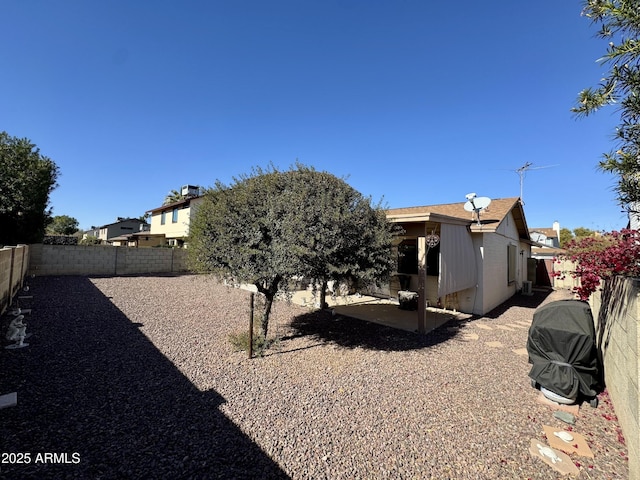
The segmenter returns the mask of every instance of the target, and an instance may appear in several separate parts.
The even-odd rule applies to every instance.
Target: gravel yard
[[[29,279],[33,298],[22,303],[33,311],[25,320],[32,335],[25,349],[0,351],[0,394],[18,391],[18,406],[0,409],[0,453],[30,453],[30,463],[16,464],[17,455],[2,455],[0,478],[14,479],[219,478],[368,479],[545,479],[563,478],[528,452],[531,438],[546,441],[542,426],[567,427],[552,416],[553,410],[536,402],[538,392],[530,387],[525,343],[535,306],[562,296],[561,292],[516,298],[485,317],[450,323],[426,337],[386,327],[280,302],[275,305],[269,331],[281,339],[265,356],[251,360],[231,347],[227,335],[247,330],[250,295],[245,291],[226,287],[207,276],[146,276],[109,278],[47,277]],[[573,457],[583,479],[627,479],[627,451],[611,404],[605,390],[597,410],[583,404],[573,430],[585,436],[596,458]],[[9,319],[2,317],[3,336]]]

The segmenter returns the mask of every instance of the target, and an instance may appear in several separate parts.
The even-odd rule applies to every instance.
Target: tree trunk
[[[326,302],[326,295],[327,283],[328,283],[326,279],[322,279],[320,288],[319,301],[320,308],[321,310],[325,308]]]
[[[276,294],[277,294],[280,281],[283,278],[277,275],[266,288],[263,284],[257,283],[255,284],[259,292],[265,296],[265,305],[261,321],[261,333],[264,339],[267,338],[269,318],[273,302]]]
[[[274,294],[265,294],[265,305],[263,314],[261,322],[261,334],[265,340],[267,338],[268,326],[270,313],[272,306],[274,298]]]

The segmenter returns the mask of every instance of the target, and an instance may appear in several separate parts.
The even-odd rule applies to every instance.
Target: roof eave
[[[471,222],[469,219],[469,221],[458,218],[440,214],[430,213],[402,214],[387,214],[387,219],[393,223],[420,223],[425,222],[444,223],[458,225],[464,225],[468,226]]]

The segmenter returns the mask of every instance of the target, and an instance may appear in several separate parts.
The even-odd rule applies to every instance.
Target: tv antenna
[[[536,167],[535,168],[531,162],[527,162],[523,165],[514,171],[519,175],[520,179],[520,200],[523,206],[524,205],[523,194],[523,187],[524,179],[526,171],[530,170],[534,170],[554,167],[559,165],[553,165]]]
[[[475,213],[476,217],[477,224],[480,225],[480,211],[487,208],[491,202],[491,199],[488,197],[477,197],[476,193],[470,193],[466,195],[467,201],[464,205],[464,210]]]

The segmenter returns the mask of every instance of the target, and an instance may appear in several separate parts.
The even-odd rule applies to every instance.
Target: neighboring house
[[[98,239],[103,243],[108,243],[112,239],[123,235],[141,232],[149,232],[150,226],[147,222],[137,219],[127,218],[127,219],[119,217],[116,222],[98,227],[93,227],[84,234],[83,237],[92,236]]]
[[[463,312],[484,315],[521,290],[527,278],[527,261],[531,253],[531,243],[522,204],[518,198],[494,199],[487,208],[481,211],[479,224],[473,213],[464,210],[464,202],[438,205],[391,209],[386,212],[388,219],[404,228],[404,234],[397,239],[398,265],[397,274],[392,276],[388,289],[389,296],[396,296],[399,290],[422,291],[428,305],[452,308]],[[425,314],[424,326],[419,324],[418,331],[429,331]],[[429,248],[436,240],[436,234],[440,243]]]
[[[565,252],[560,246],[560,226],[559,222],[555,221],[552,228],[533,228],[529,230],[531,238],[535,243],[532,247],[531,252],[531,256],[536,260],[535,273],[535,284],[541,286],[551,286],[555,284],[554,278],[552,274],[554,271],[554,259]]]
[[[629,219],[628,228],[634,230],[640,230],[640,203],[636,202],[636,203],[631,204],[631,208],[629,214]]]
[[[203,197],[199,195],[199,191],[196,187],[188,186],[183,186],[182,190],[184,198],[179,201],[147,211],[151,216],[151,228],[150,233],[154,235],[164,235],[168,245],[173,246],[184,247],[189,233],[189,227],[191,219]]]
[[[560,248],[560,226],[559,222],[555,221],[552,228],[534,228],[529,230],[532,241],[543,245],[547,247],[556,248]]]
[[[111,238],[107,243],[114,246],[143,247],[154,247],[163,246],[167,243],[164,234],[160,234],[154,235],[147,231],[145,231]]]

